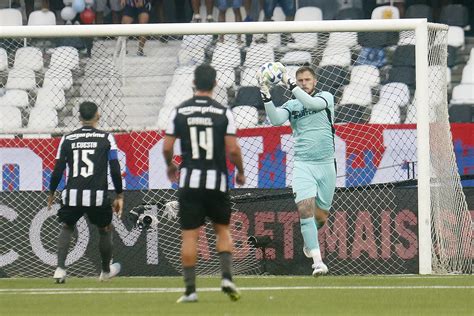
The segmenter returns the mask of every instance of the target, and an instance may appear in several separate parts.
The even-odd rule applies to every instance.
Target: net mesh
[[[79,127],[78,106],[82,101],[90,100],[99,104],[101,115],[100,128],[114,132],[121,152],[120,157],[125,181],[127,211],[140,204],[153,205],[159,220],[159,226],[151,231],[141,231],[125,220],[114,219],[117,240],[122,245],[114,252],[117,260],[143,260],[147,265],[126,265],[124,273],[130,275],[172,274],[180,271],[180,236],[177,218],[165,216],[163,204],[176,200],[176,185],[167,180],[161,150],[162,130],[166,127],[171,110],[193,95],[193,72],[196,65],[206,62],[214,66],[218,73],[214,99],[232,108],[243,152],[250,200],[256,203],[270,194],[277,196],[278,206],[270,206],[294,214],[296,206],[287,196],[292,185],[293,143],[290,126],[272,127],[266,117],[255,77],[256,69],[265,62],[281,61],[293,76],[299,66],[308,65],[315,69],[318,77],[317,89],[331,92],[335,97],[337,189],[328,224],[319,233],[324,260],[333,274],[349,274],[414,273],[413,260],[417,260],[417,224],[416,191],[400,188],[400,182],[417,178],[415,74],[415,37],[413,31],[397,32],[355,32],[225,35],[148,36],[143,56],[137,55],[138,37],[1,39],[0,58],[0,105],[2,110],[0,146],[3,150],[1,165],[0,232],[0,276],[49,276],[56,261],[54,248],[59,229],[52,211],[44,209],[45,198],[60,136]],[[433,260],[434,273],[467,272],[471,269],[471,221],[461,187],[452,145],[447,113],[446,76],[446,29],[429,31],[429,70],[426,75],[430,88],[431,204]],[[263,252],[246,242],[249,235],[276,237],[257,220],[258,206],[235,200],[232,233],[236,246],[234,270],[238,273],[259,273]],[[83,219],[79,224],[68,260],[69,274],[81,276],[94,275],[98,270],[97,235]],[[212,246],[216,242],[208,225],[200,234],[199,274],[216,274],[219,266]],[[259,213],[259,221],[277,221],[287,229],[298,219],[282,213],[277,216]],[[291,93],[277,84],[270,92],[277,107],[292,98]],[[292,251],[300,256],[302,245],[299,230],[292,228]],[[288,254],[286,244],[264,251],[267,258]],[[231,195],[241,194],[234,184],[234,172],[230,166]],[[301,269],[285,267],[277,273],[303,273]],[[174,160],[180,161],[179,150]]]

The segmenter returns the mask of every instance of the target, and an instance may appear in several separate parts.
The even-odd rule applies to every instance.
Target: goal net
[[[215,100],[233,109],[248,182],[241,189],[235,185],[234,170],[229,164],[229,177],[234,206],[231,228],[235,245],[234,268],[235,273],[309,274],[311,262],[303,256],[298,216],[291,192],[294,155],[290,125],[272,127],[265,114],[255,76],[258,66],[270,61],[281,61],[293,76],[300,65],[309,65],[317,72],[317,91],[328,91],[335,96],[335,141],[337,164],[337,188],[328,223],[319,232],[322,254],[331,274],[467,273],[472,269],[472,223],[460,182],[447,113],[447,27],[429,24],[427,40],[428,57],[416,53],[423,44],[415,35],[416,21],[370,21],[371,29],[360,21],[345,22],[269,23],[107,26],[87,26],[6,28],[0,32],[0,180],[0,276],[49,277],[56,263],[55,246],[59,229],[54,210],[47,211],[45,202],[56,151],[61,136],[79,127],[78,105],[85,100],[97,102],[101,113],[100,128],[113,132],[118,143],[126,197],[125,214],[122,219],[114,218],[114,258],[123,264],[124,275],[176,275],[180,270],[180,234],[177,216],[169,206],[176,199],[176,184],[167,180],[165,163],[161,155],[163,134],[171,110],[193,95],[193,70],[200,63],[209,63],[217,69]],[[97,233],[81,218],[67,260],[69,275],[93,276],[98,272]],[[212,227],[208,225],[200,233],[198,274],[217,274],[220,264],[215,255]],[[141,230],[129,216],[129,211],[140,206],[158,218],[158,226]],[[274,103],[279,107],[292,98],[291,93],[280,85],[271,90]],[[137,55],[138,35],[147,35],[143,56]],[[428,243],[423,232],[424,223],[428,228]],[[426,140],[416,138],[420,133],[430,136]],[[175,162],[181,162],[177,145]],[[422,174],[423,160],[429,174]]]

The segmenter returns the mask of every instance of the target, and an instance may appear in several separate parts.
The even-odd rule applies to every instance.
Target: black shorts
[[[229,194],[220,191],[201,189],[180,189],[178,193],[179,195],[179,210],[181,229],[195,229],[205,224],[206,217],[210,219],[213,223],[227,225],[230,223],[231,209]]]
[[[123,10],[122,15],[127,16],[134,18],[137,18],[140,14],[145,13],[149,15],[151,11],[151,3],[139,8],[126,5]]]
[[[74,226],[79,219],[85,214],[86,214],[89,219],[91,223],[99,227],[104,227],[110,224],[112,220],[112,209],[110,205],[109,206],[97,207],[77,207],[65,206],[61,207],[58,211],[58,221],[66,224],[69,226]]]

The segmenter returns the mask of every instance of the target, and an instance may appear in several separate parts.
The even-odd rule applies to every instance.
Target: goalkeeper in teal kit
[[[315,88],[317,80],[314,70],[309,67],[300,67],[296,73],[296,81],[288,75],[284,66],[276,62],[276,66],[282,73],[282,83],[291,91],[295,98],[286,102],[282,107],[276,108],[271,99],[270,89],[272,74],[260,70],[257,75],[266,112],[273,126],[281,125],[288,120],[290,121],[295,141],[295,156],[292,185],[294,195],[300,218],[300,227],[304,242],[304,254],[308,257],[313,259],[313,270],[312,275],[316,277],[328,273],[328,268],[322,261],[317,232],[325,223],[333,200],[336,182],[336,175],[334,137],[334,97],[331,93],[323,91],[316,93]]]

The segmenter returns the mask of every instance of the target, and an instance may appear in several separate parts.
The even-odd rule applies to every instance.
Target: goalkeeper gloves
[[[297,87],[296,81],[289,75],[284,65],[279,62],[277,62],[278,67],[282,73],[282,82],[285,87],[291,91],[295,88]]]
[[[260,91],[263,102],[266,103],[271,101],[270,87],[270,83],[263,77],[260,71],[257,71],[257,75],[256,75],[259,87],[260,87]]]

